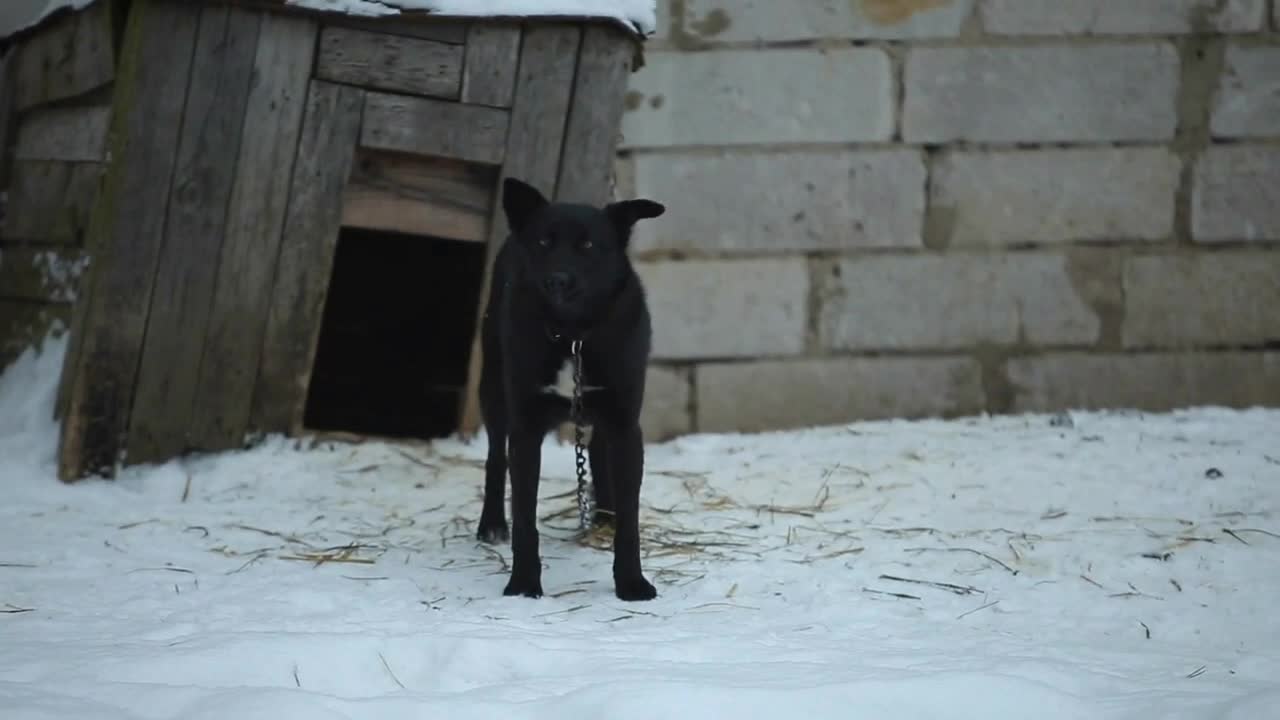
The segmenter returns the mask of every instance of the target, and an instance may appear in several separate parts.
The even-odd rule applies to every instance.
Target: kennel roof
[[[262,4],[285,6],[321,13],[376,17],[400,15],[429,15],[441,17],[498,18],[597,18],[618,22],[642,38],[654,32],[656,25],[655,0],[262,0]],[[29,7],[13,10],[7,15],[0,15],[0,40],[37,27],[53,16],[67,9],[80,10],[100,0],[4,0],[8,2],[24,3]]]

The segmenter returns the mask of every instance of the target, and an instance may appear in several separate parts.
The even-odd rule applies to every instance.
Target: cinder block
[[[1048,412],[1072,409],[1132,409],[1161,412],[1187,407],[1218,406],[1241,408],[1257,406],[1280,406],[1280,353],[1254,352],[1225,352],[1221,353],[1154,354],[1054,354],[1013,359],[1007,366],[1008,379],[1016,389],[1013,410],[1017,412]]]
[[[979,366],[973,359],[962,357],[890,357],[703,364],[696,368],[698,427],[699,432],[752,432],[838,424],[870,419],[911,418],[976,414],[984,409],[984,399]]]
[[[1117,34],[1150,35],[1183,34],[1193,32],[1235,33],[1257,31],[1266,24],[1266,0],[983,0],[980,9],[984,27],[987,33],[1013,35],[1046,35]]]
[[[1212,134],[1218,138],[1245,138],[1280,137],[1280,45],[1272,46],[1229,46],[1226,52],[1226,64],[1215,99],[1211,124]]]
[[[653,365],[648,368],[646,379],[646,388],[641,418],[641,425],[646,442],[660,442],[691,432],[690,401],[690,370]]]
[[[955,48],[915,48],[908,55],[905,73],[904,137],[911,143],[942,143],[960,141],[1001,143],[1163,141],[1173,138],[1177,122],[1176,99],[1179,82],[1179,59],[1171,44],[1162,42],[1125,45]]]
[[[691,53],[647,52],[645,67],[632,76],[622,127],[624,148],[802,142],[856,142],[889,140],[894,130],[894,95],[891,63],[884,51],[869,48],[742,50]]]
[[[1254,345],[1280,340],[1280,252],[1240,251],[1181,255],[1132,257],[1126,261],[1124,273],[1125,311],[1122,332],[1124,346],[1130,348],[1175,348]]]
[[[959,152],[942,155],[934,165],[929,208],[946,243],[963,246],[991,246],[1099,240],[1158,240],[1168,238],[1173,231],[1174,209],[1181,162],[1166,149],[1073,149],[987,153]]]
[[[824,300],[820,316],[821,337],[826,347],[842,350],[892,350],[968,348],[987,344],[1088,345],[1098,340],[1101,326],[1099,316],[1086,300],[1084,286],[1096,280],[1085,272],[1075,272],[1065,256],[1041,253],[874,256],[839,261],[822,279]]]
[[[1196,242],[1280,241],[1280,146],[1234,146],[1212,147],[1202,154],[1196,164],[1192,205],[1192,231]]]
[[[972,9],[974,0],[940,0],[936,2],[921,2],[917,0],[874,0],[867,2],[839,0],[685,0],[684,31],[703,42],[786,42],[825,39],[872,39],[889,40],[957,37]]]
[[[808,270],[804,258],[771,260],[661,262],[637,264],[652,314],[654,358],[671,360],[796,355],[804,350],[809,286]]]
[[[660,222],[638,224],[634,246],[637,252],[658,251],[774,253],[871,248],[920,248],[925,199],[926,170],[919,152],[913,150],[857,151],[830,150],[823,152],[754,153],[705,155],[637,154],[634,159],[638,194],[667,201],[669,210]]]

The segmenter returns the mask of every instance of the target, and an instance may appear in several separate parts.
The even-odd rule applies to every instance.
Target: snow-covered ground
[[[1261,720],[1280,717],[1280,412],[1199,410],[1166,415],[1099,414],[863,424],[776,435],[692,437],[649,449],[644,500],[646,569],[661,593],[653,603],[625,604],[612,597],[609,553],[573,540],[572,449],[548,441],[542,507],[547,598],[502,598],[508,550],[475,543],[484,443],[321,445],[311,448],[276,438],[256,449],[129,471],[117,481],[61,486],[54,478],[55,427],[48,419],[63,343],[54,342],[43,356],[27,355],[0,378],[0,718],[178,719],[470,718],[890,718],[894,720],[1175,718]]]

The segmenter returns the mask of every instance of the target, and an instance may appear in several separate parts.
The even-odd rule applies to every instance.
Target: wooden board
[[[98,163],[69,163],[57,161],[19,161],[14,164],[14,169],[2,234],[5,239],[45,244],[82,244],[95,198],[106,167]]]
[[[363,90],[314,80],[311,85],[278,261],[254,397],[253,427],[262,432],[292,432],[299,428],[305,404],[308,382],[341,223],[342,195],[350,175],[364,100]]]
[[[365,148],[447,158],[480,163],[499,164],[504,158],[509,113],[503,109],[371,92],[366,97],[360,145]]]
[[[214,287],[250,87],[262,14],[220,5],[207,5],[199,7],[200,23],[176,166],[169,198],[169,210],[141,358],[127,442],[130,463],[163,462],[184,452],[188,446],[187,435],[213,297]]]
[[[458,99],[462,82],[463,47],[459,45],[352,29],[329,27],[322,31],[317,61],[316,78],[363,87],[449,99]]]
[[[67,15],[40,29],[23,41],[17,52],[17,90],[16,105],[19,110],[78,96],[110,83],[113,79],[116,59],[113,44],[112,17],[113,0],[100,0],[84,10]]]
[[[75,299],[79,284],[79,278],[88,265],[87,256],[81,248],[53,246],[49,247],[17,247],[4,249],[0,270],[0,298],[57,303],[69,303]]]
[[[562,201],[602,205],[610,200],[611,177],[635,44],[631,37],[613,26],[592,25],[585,28],[574,83],[573,106],[570,110],[555,197]]]
[[[362,151],[357,159],[343,199],[342,226],[363,228],[485,243],[492,205],[492,193],[496,174],[494,167],[438,158],[425,158],[373,151]]]
[[[354,16],[342,17],[327,16],[324,20],[325,27],[345,27],[392,35],[397,35],[460,45],[466,42],[469,24],[467,21],[456,19],[439,19],[421,15],[403,14],[379,18]]]
[[[169,188],[176,160],[180,123],[173,120],[182,116],[199,14],[189,4],[146,0],[134,0],[122,47],[120,81],[116,85],[110,153],[116,160],[107,176],[90,222],[89,245],[93,259],[86,293],[91,306],[82,326],[84,337],[72,369],[74,377],[61,435],[59,474],[64,481],[95,473],[113,475],[129,411],[163,230]]]
[[[97,162],[103,160],[105,154],[106,138],[110,122],[111,106],[60,106],[38,109],[27,113],[21,121],[14,150],[14,158],[20,160],[58,160],[70,162]]]
[[[564,24],[527,25],[523,35],[516,89],[512,109],[502,176],[513,176],[533,185],[549,196],[554,194],[565,127],[565,119],[569,112],[581,32],[577,26]],[[481,423],[478,395],[479,378],[482,361],[480,340],[481,324],[477,322],[470,357],[467,386],[461,402],[459,430],[462,435],[473,435]],[[477,320],[482,320],[492,281],[493,262],[509,231],[501,204],[501,179],[493,190],[495,197]]]
[[[298,154],[310,152],[305,145],[299,148],[318,27],[312,19],[293,16],[268,15],[264,20],[254,64],[255,83],[249,98],[234,187],[227,216],[226,234],[218,264],[217,284],[199,377],[189,438],[197,449],[216,450],[241,447],[249,426],[251,405],[279,248],[290,202],[291,183],[313,181],[305,174],[305,166],[297,163]],[[333,198],[334,213],[340,199]]]
[[[517,23],[475,23],[469,30],[466,46],[461,95],[461,102],[504,108],[510,107],[514,93],[516,75],[518,67],[521,30]]]
[[[12,164],[11,141],[18,117],[15,105],[16,65],[14,51],[0,53],[0,190],[9,187],[10,169]],[[0,206],[0,220],[3,215],[3,208]],[[0,229],[0,238],[4,234]]]

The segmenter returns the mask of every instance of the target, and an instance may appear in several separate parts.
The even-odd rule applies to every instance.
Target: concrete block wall
[[[639,226],[633,250],[653,305],[655,344],[645,423],[649,440],[695,431],[761,431],[865,419],[1117,407],[1161,410],[1190,405],[1280,405],[1280,0],[658,0],[660,27],[631,83],[617,168],[619,192],[656,197],[670,206],[666,217]]]

